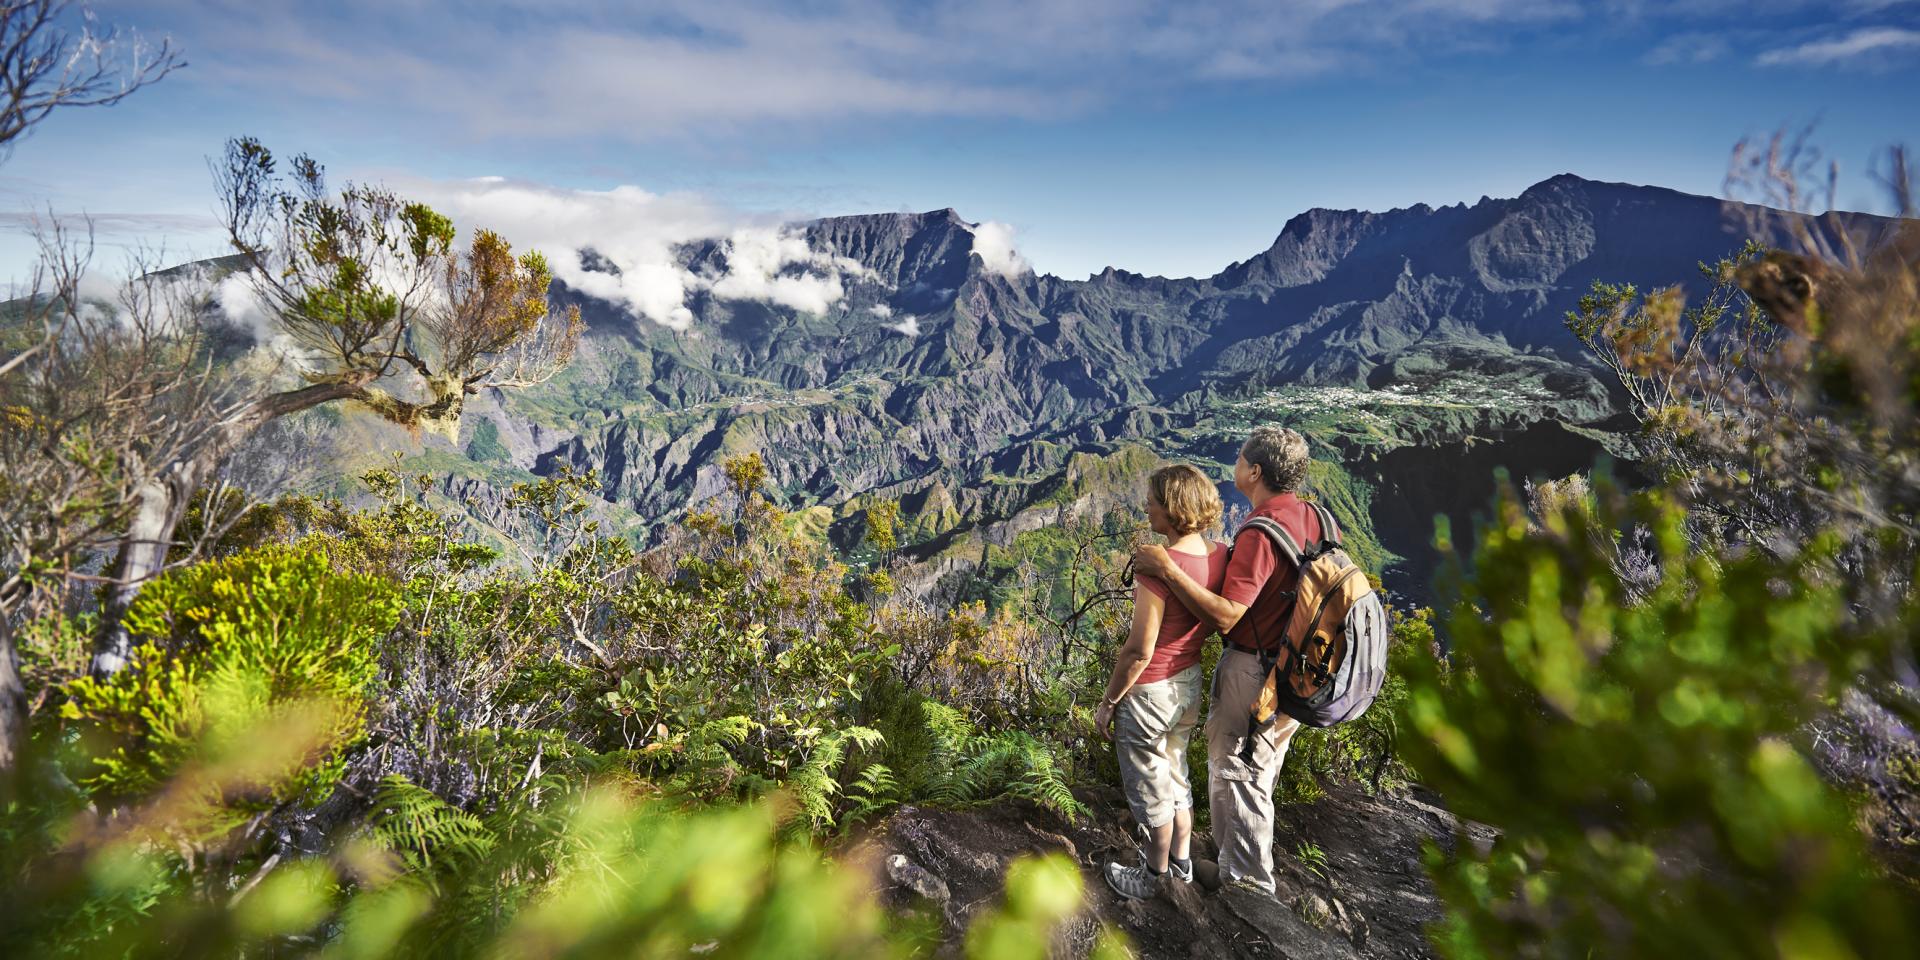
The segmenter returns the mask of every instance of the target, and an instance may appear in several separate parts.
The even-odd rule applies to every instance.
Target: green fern
[[[700,799],[710,799],[741,792],[753,795],[761,792],[761,778],[746,776],[735,756],[735,751],[745,746],[755,731],[765,728],[748,717],[735,715],[704,722],[650,748],[646,756],[651,769],[668,774],[664,785],[670,792]]]
[[[899,785],[891,770],[885,764],[873,763],[864,768],[844,792],[848,802],[848,810],[840,819],[843,826],[862,822],[875,814],[892,806],[898,801]]]
[[[400,855],[410,871],[431,879],[436,865],[446,866],[483,861],[497,846],[496,835],[477,817],[448,804],[438,796],[397,774],[385,777],[375,797],[370,830],[377,844]]]
[[[976,734],[957,709],[930,701],[922,705],[933,744],[928,764],[939,774],[924,786],[926,800],[939,804],[962,805],[988,801],[1004,795],[1029,800],[1068,817],[1084,815],[1088,809],[1072,795],[1070,784],[1052,750],[1045,743],[1022,731],[1008,731],[990,735]]]
[[[1306,869],[1325,880],[1330,879],[1330,875],[1327,854],[1320,846],[1303,840],[1295,848],[1296,857]]]
[[[1005,789],[1008,794],[1029,800],[1069,818],[1084,816],[1089,813],[1088,808],[1073,796],[1069,782],[1051,750],[1035,738],[1023,733],[1013,734],[1021,742],[1019,751],[1020,769],[1018,777]]]
[[[816,829],[831,827],[834,823],[834,797],[842,792],[837,773],[846,758],[849,745],[864,749],[874,749],[884,745],[884,737],[877,731],[867,727],[854,726],[824,734],[819,738],[807,760],[789,776],[787,787],[801,811]]]

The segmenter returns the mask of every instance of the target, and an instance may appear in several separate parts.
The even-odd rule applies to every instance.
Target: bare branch
[[[122,39],[112,29],[99,30],[88,13],[78,34],[63,29],[59,22],[69,9],[68,0],[3,0],[0,4],[0,152],[59,108],[112,105],[186,65],[167,38],[156,46],[135,35]]]

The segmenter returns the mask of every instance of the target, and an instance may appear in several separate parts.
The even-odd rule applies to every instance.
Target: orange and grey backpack
[[[1251,759],[1252,735],[1269,727],[1281,712],[1308,726],[1327,727],[1361,716],[1377,696],[1385,676],[1388,635],[1384,606],[1365,573],[1341,546],[1338,526],[1323,505],[1311,503],[1320,523],[1321,539],[1304,550],[1281,525],[1266,517],[1255,517],[1246,523],[1272,540],[1277,554],[1295,567],[1299,575],[1293,592],[1274,595],[1270,601],[1287,603],[1281,638],[1270,648],[1255,636],[1266,677],[1251,709],[1249,735],[1244,753]]]

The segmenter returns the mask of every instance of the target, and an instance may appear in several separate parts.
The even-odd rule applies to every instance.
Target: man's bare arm
[[[1223,635],[1232,630],[1246,613],[1248,607],[1213,593],[1197,582],[1184,570],[1167,558],[1164,550],[1156,546],[1144,546],[1135,553],[1135,565],[1137,571],[1159,577],[1179,601],[1198,618],[1214,627]]]

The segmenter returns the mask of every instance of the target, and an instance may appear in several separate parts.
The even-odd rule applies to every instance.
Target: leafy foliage
[[[1008,867],[1005,886],[1006,894],[1001,910],[975,924],[969,931],[965,950],[970,960],[1028,958],[1036,960],[1050,956],[1048,932],[1078,909],[1083,889],[1079,871],[1068,857],[1057,855],[1023,858]],[[1123,943],[1109,931],[1096,942],[1091,956],[1097,960],[1115,960],[1129,955]]]
[[[320,164],[304,154],[284,165],[258,140],[236,137],[215,169],[228,237],[247,267],[245,277],[277,325],[304,350],[306,380],[328,393],[324,399],[351,398],[388,421],[455,436],[466,396],[485,386],[519,388],[548,380],[569,362],[582,327],[577,309],[550,317],[546,294],[553,275],[543,255],[531,251],[515,257],[508,242],[488,229],[475,230],[465,251],[455,249],[456,228],[446,216],[375,185],[353,184],[330,190]],[[375,382],[399,376],[410,382],[409,396],[396,395]]]
[[[394,623],[399,607],[393,587],[376,577],[334,570],[327,553],[313,545],[265,548],[182,569],[150,585],[127,615],[128,628],[142,640],[139,664],[105,679],[82,678],[68,689],[62,715],[108,745],[92,757],[93,768],[81,782],[109,794],[136,794],[155,789],[191,758],[204,741],[219,743],[245,735],[275,713],[295,705],[333,714],[319,757],[302,757],[270,791],[270,801],[323,796],[341,772],[344,751],[361,736],[368,684],[374,679],[376,642]]]
[[[1449,621],[1455,662],[1410,661],[1407,762],[1459,812],[1503,831],[1491,853],[1429,851],[1428,863],[1453,911],[1439,938],[1449,955],[1865,956],[1920,950],[1911,850],[1917,797],[1908,777],[1920,702],[1914,688],[1914,625],[1920,612],[1920,486],[1914,482],[1915,427],[1920,416],[1920,243],[1910,218],[1871,238],[1840,214],[1798,214],[1797,161],[1775,150],[1737,163],[1732,183],[1756,182],[1789,208],[1754,232],[1794,237],[1798,252],[1748,247],[1701,270],[1711,290],[1694,306],[1677,287],[1642,296],[1630,285],[1597,284],[1568,323],[1618,379],[1642,425],[1640,441],[1662,482],[1656,490],[1628,498],[1600,475],[1530,489],[1533,517],[1509,494],[1482,542]],[[1896,204],[1912,213],[1911,179],[1895,152]]]
[[[1454,912],[1447,943],[1454,954],[1586,955],[1590,950],[1660,956],[1899,952],[1920,943],[1911,892],[1878,876],[1851,821],[1846,796],[1822,781],[1795,743],[1799,731],[1888,640],[1850,630],[1841,593],[1818,575],[1836,541],[1817,542],[1804,558],[1781,562],[1756,552],[1726,559],[1688,549],[1681,511],[1653,494],[1630,504],[1603,492],[1598,513],[1566,508],[1535,529],[1511,498],[1484,537],[1463,600],[1451,619],[1455,656],[1469,668],[1444,674],[1437,662],[1413,660],[1404,722],[1420,735],[1402,743],[1410,764],[1463,816],[1496,825],[1504,835],[1490,854],[1428,860]],[[1595,533],[1637,523],[1653,529],[1661,579],[1639,603],[1593,545]]]

